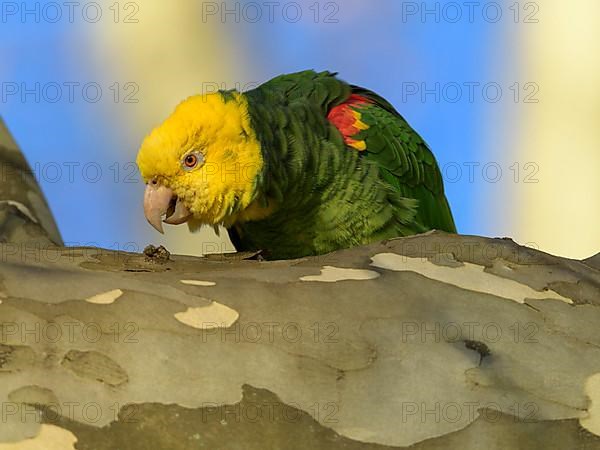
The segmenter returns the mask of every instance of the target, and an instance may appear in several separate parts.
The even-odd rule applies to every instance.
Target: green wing
[[[389,103],[371,91],[347,84],[330,72],[306,71],[277,77],[246,93],[251,121],[261,143],[265,164],[264,177],[259,184],[263,199],[273,198],[281,207],[264,221],[244,223],[243,246],[238,248],[271,248],[276,257],[288,257],[326,252],[340,248],[392,237],[408,235],[434,229],[457,232],[444,192],[442,178],[435,159],[426,144]],[[369,127],[361,131],[348,126],[354,119],[352,110],[361,112],[361,121]],[[347,139],[364,140],[366,148],[361,152],[349,144]],[[368,101],[356,105],[352,96],[361,96]],[[342,113],[336,120],[331,113],[339,107]],[[291,244],[287,236],[294,236],[296,248],[289,248]],[[320,216],[310,214],[319,208]],[[364,159],[364,165],[357,162]]]
[[[257,88],[263,95],[263,102],[271,102],[275,104],[291,104],[297,101],[303,102],[307,101],[319,108],[325,113],[332,107],[342,102],[348,98],[351,93],[351,86],[335,77],[337,74],[329,71],[317,72],[310,70],[300,72],[291,74],[284,74],[270,80]]]
[[[428,146],[391,104],[377,94],[363,88],[352,86],[353,94],[368,99],[367,103],[351,106],[361,114],[361,121],[369,127],[352,136],[356,140],[364,140],[367,148],[361,152],[365,158],[379,165],[381,178],[404,197],[418,200],[418,205],[415,220],[426,229],[436,229],[456,233],[456,228],[450,208],[444,193],[443,181],[437,162]],[[357,151],[350,147],[351,151]]]

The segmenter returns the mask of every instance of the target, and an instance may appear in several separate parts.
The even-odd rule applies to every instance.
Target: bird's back
[[[435,228],[451,232],[456,231],[448,203],[445,197],[441,175],[433,154],[421,138],[386,100],[371,91],[345,83],[329,72],[306,71],[278,77],[246,93],[252,122],[262,146],[266,168],[263,184],[265,196],[279,204],[278,212],[259,222],[241,224],[232,230],[232,238],[240,247],[263,247],[281,235],[295,236],[299,247],[281,253],[289,257],[320,253],[388,237],[412,234]]]

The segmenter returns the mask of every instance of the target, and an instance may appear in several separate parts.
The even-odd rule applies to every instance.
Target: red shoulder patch
[[[362,116],[358,108],[363,105],[373,103],[368,98],[358,95],[352,94],[347,101],[332,108],[329,112],[327,117],[330,122],[339,130],[343,137],[346,144],[361,151],[366,149],[366,143],[362,140],[356,140],[352,138],[360,131],[369,127],[361,121]]]

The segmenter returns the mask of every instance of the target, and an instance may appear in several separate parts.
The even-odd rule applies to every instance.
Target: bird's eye
[[[189,155],[185,157],[185,165],[190,168],[195,166],[197,163],[197,159],[196,155],[192,154]]]
[[[202,160],[204,159],[202,154],[198,152],[193,152],[188,154],[184,157],[182,162],[182,166],[184,170],[190,170],[194,168],[204,161]]]

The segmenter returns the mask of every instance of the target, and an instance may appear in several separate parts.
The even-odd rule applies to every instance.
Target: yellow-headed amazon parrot
[[[433,229],[456,232],[452,214],[444,194],[443,182],[436,160],[427,145],[390,103],[372,91],[346,83],[330,72],[304,71],[280,76],[244,93],[231,90],[189,97],[177,106],[174,112],[144,139],[137,157],[137,163],[146,185],[144,204],[145,215],[152,226],[162,233],[162,221],[171,224],[187,223],[192,230],[204,224],[226,227],[237,251],[261,250],[269,258],[293,258],[324,253],[383,239],[414,234]]]

